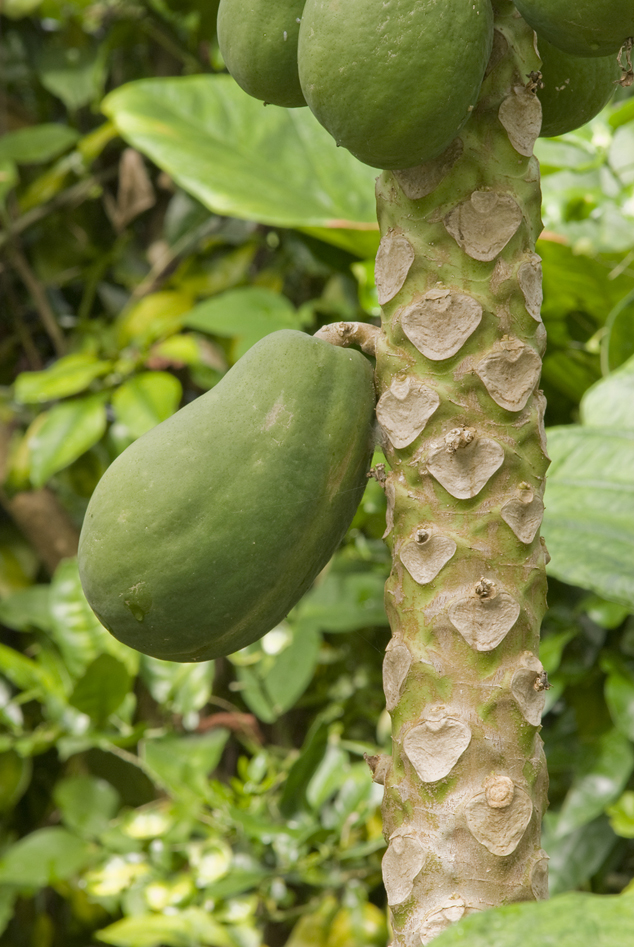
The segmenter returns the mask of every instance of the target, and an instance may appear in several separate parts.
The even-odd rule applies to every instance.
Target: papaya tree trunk
[[[388,847],[382,866],[394,931],[394,947],[419,947],[466,914],[504,903],[547,897],[547,857],[540,847],[540,825],[546,801],[547,776],[540,729],[546,679],[537,656],[540,624],[545,608],[545,548],[539,536],[547,459],[543,424],[544,398],[537,388],[546,334],[540,317],[542,268],[534,246],[541,229],[539,167],[532,148],[541,126],[541,108],[535,93],[540,67],[531,32],[510,1],[496,0],[495,44],[479,101],[460,135],[440,158],[418,168],[383,173],[376,184],[381,239],[375,275],[384,320],[376,344],[379,399],[377,414],[386,438],[388,512],[387,539],[394,562],[385,593],[392,634],[384,665],[384,687],[393,730],[393,756],[372,761],[375,779],[385,783],[383,818]]]

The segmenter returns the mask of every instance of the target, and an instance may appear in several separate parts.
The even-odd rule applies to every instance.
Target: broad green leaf
[[[22,757],[13,750],[0,753],[0,812],[7,812],[11,810],[23,795],[30,783],[32,771],[32,760],[28,757]]]
[[[97,939],[114,947],[200,947],[208,945],[212,947],[236,947],[235,941],[231,938],[228,932],[212,918],[209,912],[197,907],[189,907],[175,915],[157,914],[143,914],[126,917],[94,934]]]
[[[552,830],[557,824],[556,814],[547,813],[543,825],[542,845],[549,857],[549,892],[553,895],[578,888],[585,884],[600,868],[617,842],[606,818],[603,816],[565,836],[557,837]]]
[[[19,181],[17,167],[13,161],[3,158],[0,162],[0,207],[4,206],[4,202],[7,195]]]
[[[599,739],[588,760],[576,775],[563,803],[557,822],[556,836],[563,837],[592,821],[619,797],[626,785],[634,767],[634,749],[630,741],[617,730],[612,730]]]
[[[614,671],[608,674],[605,684],[605,700],[613,721],[622,734],[634,742],[634,678],[624,672]]]
[[[385,575],[369,572],[344,573],[333,569],[302,599],[294,614],[299,622],[313,625],[323,631],[330,632],[347,632],[374,625],[387,625],[387,619],[384,606],[384,593]]]
[[[139,345],[147,345],[156,340],[170,335],[176,332],[182,327],[184,315],[192,309],[193,297],[187,292],[172,290],[163,290],[146,296],[129,308],[123,311],[116,321],[117,340],[121,349],[132,343]]]
[[[3,0],[2,7],[2,14],[13,20],[17,20],[28,16],[36,10],[41,4],[43,0]]]
[[[0,861],[0,884],[8,884],[23,888],[38,888],[71,878],[89,863],[93,856],[93,850],[88,844],[62,827],[50,827],[37,830],[19,841],[6,850]]]
[[[585,393],[580,405],[581,418],[584,425],[599,428],[611,427],[623,430],[634,430],[634,413],[631,408],[634,401],[634,358],[631,358],[617,370],[598,382]]]
[[[10,159],[18,163],[30,164],[44,162],[51,160],[70,148],[79,138],[79,133],[68,126],[56,123],[46,123],[10,132],[0,136],[0,161]]]
[[[106,430],[107,420],[103,394],[97,394],[60,403],[45,413],[45,419],[37,431],[28,441],[30,456],[30,479],[35,488],[43,487],[53,475],[71,464],[100,440]]]
[[[211,693],[214,674],[214,661],[193,664],[164,661],[143,655],[141,659],[141,677],[154,699],[164,707],[172,712],[183,716],[200,710],[207,702]]]
[[[67,827],[82,837],[95,838],[107,828],[110,821],[116,813],[120,802],[118,793],[107,781],[91,776],[70,776],[56,784],[52,797],[60,811],[62,819]]]
[[[69,703],[81,712],[88,715],[98,726],[104,724],[109,716],[117,710],[126,696],[130,686],[130,676],[124,665],[110,654],[102,654],[88,666],[83,676],[77,683],[69,699]]]
[[[0,644],[0,672],[17,687],[22,690],[32,692],[41,702],[47,702],[47,698],[63,699],[64,693],[55,676],[47,669],[43,667],[36,661],[3,644]]]
[[[534,903],[514,904],[472,915],[461,921],[434,939],[434,947],[538,947],[630,947],[634,939],[634,899],[627,895],[619,896],[592,895],[573,892],[550,900]]]
[[[52,624],[50,609],[50,585],[34,585],[16,592],[0,602],[0,622],[10,628],[20,631],[29,631],[34,629],[50,631]]]
[[[602,352],[602,363],[605,367],[604,370],[614,370],[621,366],[634,356],[634,293],[630,293],[608,317],[606,322],[605,333],[601,340]]]
[[[42,403],[82,392],[96,379],[108,373],[112,367],[112,362],[97,359],[94,355],[79,353],[62,357],[53,363],[51,367],[41,371],[23,372],[16,379],[14,391],[15,400],[20,403],[29,404]]]
[[[606,809],[606,813],[610,818],[610,824],[614,832],[619,836],[630,839],[634,837],[634,792],[630,790],[626,790],[622,795],[614,804]]]
[[[184,325],[192,329],[223,337],[238,337],[234,355],[236,360],[244,354],[250,347],[270,333],[282,329],[301,329],[302,323],[290,301],[284,296],[269,289],[251,286],[231,290],[197,305],[185,316]]]
[[[99,96],[104,82],[107,52],[106,46],[98,47],[89,47],[55,46],[49,45],[41,55],[38,70],[40,80],[46,89],[61,100],[68,110],[72,112],[91,102]]]
[[[138,672],[139,654],[116,639],[101,625],[88,604],[82,589],[76,559],[61,561],[54,575],[50,588],[50,605],[52,625],[52,636],[64,659],[70,674],[77,679],[100,653],[109,653],[124,664],[131,676]]]
[[[225,729],[219,728],[204,734],[183,736],[169,735],[161,738],[144,740],[141,745],[141,756],[147,766],[155,776],[158,783],[176,795],[195,796],[202,801],[209,796],[209,775],[217,766],[230,733]]]
[[[568,425],[548,430],[548,449],[553,461],[549,470],[543,531],[552,560],[548,567],[549,573],[564,581],[593,591],[605,598],[634,609],[634,496],[634,431]]]
[[[285,227],[323,227],[350,228],[375,226],[374,181],[377,172],[361,164],[343,148],[338,149],[330,135],[316,121],[308,109],[266,108],[242,91],[229,76],[194,76],[172,79],[150,79],[133,82],[108,94],[101,107],[115,122],[123,137],[167,172],[182,187],[215,212]]]
[[[306,798],[314,810],[319,810],[322,806],[340,787],[345,780],[349,769],[349,755],[336,744],[329,744],[325,754],[306,788]]]
[[[9,922],[13,916],[14,910],[14,905],[15,901],[18,896],[18,892],[13,888],[9,886],[0,886],[0,935],[4,932]]]
[[[264,678],[263,683],[268,696],[271,700],[274,711],[277,717],[293,707],[310,683],[317,663],[322,637],[313,629],[303,628],[299,626],[294,631],[293,640],[289,647],[281,652]]]
[[[139,437],[173,414],[178,408],[182,395],[182,385],[174,375],[166,372],[153,371],[140,373],[122,384],[112,395],[112,406],[118,421],[125,426],[133,437]]]
[[[305,740],[299,756],[290,769],[284,788],[280,803],[280,810],[285,817],[289,818],[304,808],[306,800],[306,790],[311,778],[318,767],[326,751],[328,743],[328,729],[325,721],[318,718],[312,726]]]
[[[250,709],[264,722],[271,723],[294,705],[310,683],[318,657],[321,638],[316,628],[310,625],[299,624],[291,628],[286,625],[274,629],[259,642],[246,648],[232,656],[233,663],[237,665],[237,673],[241,686],[241,694]]]

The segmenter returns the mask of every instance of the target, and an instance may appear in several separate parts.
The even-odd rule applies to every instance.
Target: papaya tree
[[[629,3],[522,0],[449,0],[442,4],[401,0],[316,0],[282,4],[220,0],[218,36],[227,67],[246,92],[276,106],[308,106],[339,145],[381,172],[376,185],[381,242],[376,260],[376,283],[382,311],[381,328],[342,322],[319,331],[320,339],[336,346],[356,345],[376,359],[377,420],[387,464],[371,471],[386,491],[388,510],[385,538],[394,557],[385,597],[393,635],[384,661],[384,688],[393,728],[393,755],[368,759],[375,780],[385,786],[383,817],[387,847],[383,874],[397,947],[426,944],[457,919],[499,904],[547,898],[547,857],[540,844],[540,824],[546,804],[547,773],[539,729],[548,681],[537,655],[541,620],[545,611],[547,550],[539,534],[548,461],[543,424],[545,401],[538,387],[546,338],[541,316],[541,266],[534,246],[541,230],[539,165],[532,151],[540,132],[554,136],[584,123],[604,106],[618,81],[630,82],[634,14]],[[120,620],[103,619],[117,634],[141,648],[147,604],[125,601],[125,590],[119,593],[140,640],[127,639]],[[104,614],[91,587],[89,556],[104,547],[99,534],[82,566],[88,598]],[[365,411],[349,398],[349,415],[364,425]],[[341,450],[337,456],[344,466],[357,461]],[[89,509],[84,548],[92,528]]]

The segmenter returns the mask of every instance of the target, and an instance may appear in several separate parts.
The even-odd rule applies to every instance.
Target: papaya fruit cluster
[[[372,446],[375,400],[372,364],[359,352],[334,346],[297,331],[285,330],[269,335],[247,352],[216,386],[129,446],[106,471],[89,502],[80,538],[79,565],[83,590],[98,619],[117,639],[143,653],[166,660],[195,663],[232,653],[260,638],[282,620],[327,563],[351,522],[364,491]]]
[[[335,141],[371,167],[403,170],[440,156],[458,134],[475,107],[491,53],[494,33],[494,16],[491,0],[324,0],[221,0],[218,15],[218,42],[228,70],[245,92],[268,103],[290,107],[308,106]],[[634,3],[630,0],[516,0],[515,6],[538,35],[543,64],[543,88],[538,91],[543,110],[543,136],[558,135],[580,126],[598,113],[613,92],[620,73],[615,55],[634,33]]]

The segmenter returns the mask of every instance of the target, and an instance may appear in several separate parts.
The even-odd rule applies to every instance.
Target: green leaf
[[[225,928],[220,925],[203,908],[191,907],[182,911],[177,915],[153,914],[143,914],[127,917],[94,934],[97,939],[114,947],[199,947],[204,944],[213,947],[235,947],[235,943]]]
[[[292,628],[285,625],[271,631],[258,643],[247,648],[233,656],[234,663],[238,665],[237,672],[243,698],[251,710],[264,722],[272,723],[293,706],[310,683],[318,657],[321,638],[314,626],[299,624]]]
[[[15,187],[19,180],[17,168],[14,162],[10,160],[5,159],[0,161],[0,207],[4,206],[5,199],[8,193]]]
[[[634,740],[634,678],[616,670],[607,676],[605,684],[605,700],[614,724],[630,740]]]
[[[195,796],[202,801],[209,797],[209,775],[217,767],[229,734],[227,730],[219,728],[204,734],[183,736],[169,735],[154,740],[146,739],[141,743],[141,757],[147,766],[155,776],[158,783],[174,794],[188,797]]]
[[[545,901],[534,903],[514,904],[472,915],[447,930],[434,939],[434,947],[538,947],[630,947],[634,939],[634,899],[626,895],[620,896],[590,895],[574,892]]]
[[[610,818],[610,824],[614,832],[621,837],[630,839],[634,837],[634,792],[630,790],[626,790],[615,804],[607,808],[606,812]]]
[[[595,592],[605,598],[634,609],[634,571],[630,565],[634,560],[634,432],[570,425],[548,430],[548,449],[553,461],[549,470],[543,531],[552,560],[547,568],[550,574],[564,581]]]
[[[0,812],[9,812],[16,804],[23,795],[30,783],[32,771],[32,760],[18,755],[13,749],[0,754]]]
[[[238,338],[234,356],[237,361],[250,347],[270,333],[282,329],[301,329],[302,323],[290,301],[284,296],[269,289],[258,287],[244,287],[223,293],[197,305],[185,317],[184,326],[222,337]]]
[[[617,842],[606,818],[603,816],[563,837],[556,836],[553,831],[557,824],[557,816],[547,812],[543,825],[543,833],[542,844],[549,857],[549,892],[553,895],[577,888],[585,884],[601,867]]]
[[[601,340],[602,358],[602,365],[605,370],[611,371],[621,366],[634,356],[634,292],[630,292],[612,311],[606,321],[605,332]]]
[[[45,485],[54,474],[67,467],[98,442],[105,432],[107,421],[103,395],[99,394],[60,403],[44,414],[44,419],[38,429],[28,440],[30,459],[30,478],[34,487],[39,488]]]
[[[101,105],[106,114],[114,120],[122,136],[169,174],[176,182],[214,212],[285,227],[375,228],[374,180],[377,172],[359,163],[344,148],[339,148],[307,109],[266,108],[242,91],[229,76],[194,76],[172,79],[149,79],[130,83],[109,94]]]
[[[16,592],[0,602],[0,622],[10,628],[19,631],[30,631],[34,629],[50,631],[52,624],[50,609],[50,585],[34,585]]]
[[[38,71],[40,80],[46,89],[61,100],[69,111],[74,111],[91,102],[99,96],[105,79],[107,49],[104,45],[100,47],[47,46],[41,55]]]
[[[112,362],[100,360],[92,355],[79,353],[61,357],[49,368],[42,371],[24,372],[17,376],[14,391],[14,397],[17,402],[25,404],[41,403],[58,399],[84,391],[95,379],[108,373],[112,367]]]
[[[294,762],[288,774],[280,802],[280,810],[285,817],[289,818],[303,809],[306,799],[306,790],[311,778],[318,767],[326,751],[328,743],[328,729],[325,721],[318,718],[312,726],[305,740],[298,759]]]
[[[70,776],[56,784],[53,794],[53,798],[67,827],[82,837],[95,838],[107,829],[110,821],[117,812],[120,800],[118,792],[106,781],[92,776]]]
[[[182,327],[184,315],[191,310],[193,299],[189,293],[175,290],[165,290],[149,294],[121,313],[116,322],[117,341],[121,349],[130,344],[147,345],[158,339],[167,337],[176,332]]]
[[[292,644],[283,650],[276,659],[272,667],[263,678],[263,685],[271,701],[274,713],[279,716],[294,706],[311,681],[318,658],[322,638],[315,630],[298,626],[294,631]]]
[[[2,14],[13,20],[17,20],[28,16],[36,10],[41,4],[43,0],[3,0],[2,9]]]
[[[634,767],[634,749],[628,739],[617,730],[612,730],[599,739],[589,758],[575,777],[562,806],[557,823],[556,836],[561,837],[592,821],[617,799],[625,787]]]
[[[131,676],[137,673],[139,662],[139,654],[116,639],[101,625],[88,604],[81,586],[76,558],[61,561],[54,575],[50,588],[50,605],[52,625],[51,634],[63,657],[70,674],[75,678],[79,677],[99,654],[109,653],[123,663]]]
[[[631,406],[634,401],[634,358],[631,358],[617,370],[595,384],[585,394],[580,405],[581,418],[584,425],[601,428],[609,427],[624,430],[634,430],[634,413]]]
[[[78,132],[66,125],[55,123],[46,123],[10,132],[0,136],[0,161],[11,159],[18,163],[29,164],[46,162],[58,156],[70,148],[80,137]]]
[[[142,372],[121,385],[114,393],[112,399],[112,406],[118,421],[124,425],[134,437],[139,437],[176,412],[182,397],[182,386],[178,379],[170,373],[158,371]]]
[[[14,903],[18,896],[18,892],[14,888],[8,887],[0,887],[0,935],[4,932],[9,922],[13,916],[14,910]]]
[[[17,687],[25,691],[29,691],[41,701],[46,702],[48,697],[59,699],[64,699],[64,693],[56,677],[34,660],[23,655],[4,644],[0,644],[0,672]]]
[[[384,593],[385,575],[369,572],[343,573],[333,569],[302,599],[294,614],[299,622],[313,624],[322,631],[331,632],[348,632],[374,625],[383,626],[388,624],[384,606]]]
[[[75,875],[90,862],[93,856],[93,849],[85,842],[61,827],[50,827],[37,830],[19,841],[6,850],[0,862],[0,884],[8,884],[19,887],[38,888],[68,879]]]
[[[68,702],[81,712],[86,714],[98,725],[104,724],[110,715],[116,711],[126,696],[130,687],[130,676],[124,665],[110,654],[102,654],[88,666],[83,677],[77,682]]]
[[[143,655],[141,659],[141,677],[154,699],[164,707],[172,712],[183,716],[200,710],[207,702],[211,693],[214,674],[214,661],[191,664],[165,661]]]

